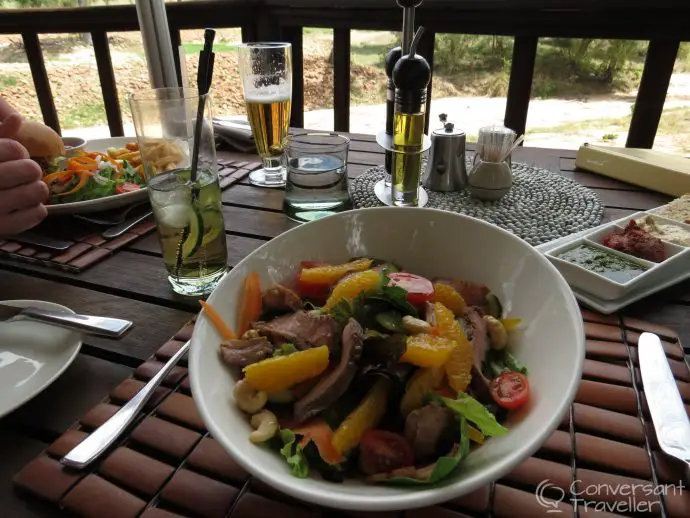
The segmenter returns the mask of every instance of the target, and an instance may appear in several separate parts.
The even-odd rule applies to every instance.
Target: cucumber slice
[[[389,331],[404,333],[405,331],[403,324],[402,318],[401,314],[395,311],[384,311],[376,314],[375,319],[380,326]]]
[[[203,238],[203,219],[200,213],[195,208],[191,207],[190,211],[188,227],[188,235],[182,247],[182,255],[183,259],[186,259],[193,255],[199,248],[202,244]]]
[[[208,210],[203,213],[203,225],[205,232],[202,241],[202,246],[206,246],[218,237],[219,233],[224,232],[224,220],[221,212],[217,210]]]

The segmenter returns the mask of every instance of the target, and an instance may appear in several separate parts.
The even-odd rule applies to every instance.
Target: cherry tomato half
[[[138,185],[133,183],[125,182],[126,183],[119,184],[116,188],[116,193],[119,194],[136,191],[141,189],[142,188]]]
[[[359,468],[365,474],[370,475],[378,473],[387,473],[395,469],[413,465],[414,461],[414,456],[411,447],[403,436],[395,433],[383,430],[368,430],[363,435],[360,444]]]
[[[408,292],[408,302],[416,306],[421,306],[432,297],[434,291],[433,284],[428,279],[414,274],[403,272],[396,272],[388,275],[390,281],[389,285],[401,287]]]
[[[495,402],[500,406],[506,409],[511,410],[517,409],[526,403],[529,398],[529,385],[527,377],[520,373],[516,372],[504,372],[490,382],[490,392]]]

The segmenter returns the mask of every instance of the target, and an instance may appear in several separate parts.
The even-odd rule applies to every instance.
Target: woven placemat
[[[38,236],[45,235],[71,243],[68,249],[61,251],[24,244],[10,239],[4,241],[0,239],[0,256],[18,262],[38,264],[75,273],[79,273],[100,262],[140,238],[154,231],[156,226],[152,216],[120,236],[109,239],[104,238],[101,233],[108,227],[94,224],[70,216],[50,218],[31,231]],[[220,187],[224,190],[244,178],[253,170],[260,167],[260,163],[223,160],[218,161]]]
[[[157,518],[192,517],[222,518],[333,517],[429,518],[566,516],[576,518],[593,514],[602,517],[648,514],[678,518],[690,517],[690,490],[684,482],[684,464],[660,451],[642,389],[636,345],[641,331],[651,331],[663,338],[667,358],[685,403],[690,405],[690,373],[677,334],[669,328],[625,317],[605,316],[582,310],[587,341],[583,375],[575,400],[557,428],[536,453],[503,478],[466,495],[436,506],[396,513],[345,512],[313,506],[270,488],[244,471],[207,431],[192,399],[187,369],[184,361],[170,373],[145,409],[125,435],[89,470],[76,472],[63,467],[58,460],[133,397],[192,334],[193,323],[189,323],[96,406],[12,478],[16,488],[28,498],[38,498],[51,503],[56,511],[49,516],[63,516],[59,508],[87,518]]]
[[[534,246],[599,225],[603,217],[604,207],[596,193],[578,183],[551,171],[519,163],[512,163],[513,187],[500,201],[484,201],[471,197],[467,190],[446,193],[426,190],[429,197],[426,207],[448,210],[478,218],[497,225],[520,237]],[[386,176],[384,166],[376,166],[369,169],[351,181],[351,195],[354,208],[383,206],[374,193],[374,185]],[[468,172],[471,166],[469,159],[467,165]]]

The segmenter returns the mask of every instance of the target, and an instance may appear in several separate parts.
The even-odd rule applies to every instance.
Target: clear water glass
[[[284,203],[284,212],[292,219],[303,222],[318,219],[350,208],[350,202],[347,178],[347,162],[350,139],[337,133],[309,132],[289,137],[285,150],[285,159],[287,170],[287,179]]]

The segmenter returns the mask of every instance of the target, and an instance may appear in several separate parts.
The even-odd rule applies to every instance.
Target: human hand
[[[48,198],[48,188],[42,180],[42,171],[39,165],[29,158],[29,152],[20,144],[11,138],[21,127],[22,117],[0,97],[0,236],[9,236],[20,233],[37,225],[47,216],[47,209],[43,204]]]

